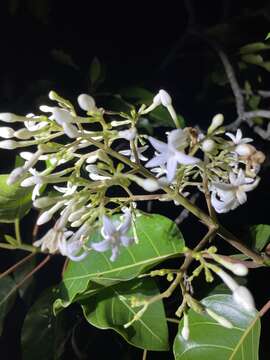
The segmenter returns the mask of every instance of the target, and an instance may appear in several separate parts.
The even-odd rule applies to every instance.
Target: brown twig
[[[28,255],[22,259],[12,266],[2,273],[0,275],[0,279],[1,279],[11,273],[15,270],[21,265],[32,258],[34,255],[35,257],[35,253],[32,253]]]
[[[15,292],[32,276],[38,271],[50,260],[51,256],[52,255],[49,255],[45,257],[45,259],[41,262],[31,271],[15,286],[11,289],[8,293],[0,302],[0,306]]]

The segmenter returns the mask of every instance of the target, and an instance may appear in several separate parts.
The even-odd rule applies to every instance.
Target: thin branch
[[[52,255],[47,255],[43,261],[42,261],[31,271],[15,286],[14,286],[0,302],[0,306],[15,292],[32,276],[38,271],[50,260],[51,256]]]
[[[28,255],[22,259],[12,266],[2,273],[0,275],[0,279],[1,279],[14,271],[21,265],[32,258],[34,255],[35,257],[35,253],[32,253]]]
[[[266,312],[270,309],[270,299],[262,308],[259,312],[260,316],[260,317],[264,316]]]
[[[148,353],[147,349],[144,349],[143,354],[142,360],[146,360],[147,358],[147,353]]]

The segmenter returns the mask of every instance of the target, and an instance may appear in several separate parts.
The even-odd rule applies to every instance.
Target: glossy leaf
[[[32,206],[32,202],[31,198],[32,190],[31,188],[26,188],[20,187],[19,183],[12,185],[7,185],[6,183],[8,176],[7,174],[3,175],[0,175],[0,222],[7,222],[5,223],[14,222],[17,218],[19,219],[23,217],[30,209]]]
[[[263,51],[264,50],[268,50],[270,47],[270,46],[262,42],[257,42],[255,43],[251,43],[244,46],[240,48],[240,54],[253,54],[257,52]]]
[[[65,272],[61,288],[61,298],[55,303],[55,309],[67,306],[73,301],[76,295],[95,288],[90,282],[105,286],[109,286],[119,282],[132,279],[168,258],[175,256],[183,251],[184,245],[184,240],[180,231],[173,221],[161,215],[154,215],[142,214],[136,218],[136,229],[139,243],[126,248],[122,247],[119,257],[113,262],[110,261],[111,252],[101,253],[91,251],[86,259],[80,262],[70,262]],[[101,235],[99,230],[95,235],[91,237],[90,242],[95,242],[101,240]]]
[[[9,296],[7,296],[17,284],[14,281],[11,276],[6,276],[1,279],[0,280],[0,331],[0,336],[1,336],[3,329],[3,324],[5,317],[13,305],[14,301],[16,297],[16,292]]]
[[[145,300],[160,293],[153,279],[144,279],[144,281],[140,280],[134,280],[126,282],[101,290],[95,295],[81,302],[84,314],[89,323],[101,329],[112,329],[116,331],[126,339],[132,345],[145,349],[159,351],[165,351],[169,349],[168,338],[168,329],[163,304],[161,300],[154,303],[148,308],[140,319],[136,321],[129,327],[125,329],[124,325],[133,319],[134,315],[138,312],[141,307],[131,307],[131,299],[135,297],[141,300]]]
[[[208,316],[200,315],[191,310],[189,312],[190,338],[186,342],[181,335],[183,320],[180,322],[179,331],[174,342],[174,355],[176,360],[207,360],[211,359],[226,360],[258,360],[258,354],[260,331],[260,321],[258,315],[246,312],[235,303],[231,295],[216,295],[203,299],[203,304],[230,321],[233,325],[232,329],[225,328]]]
[[[264,224],[258,224],[260,225],[255,225],[250,228],[252,240],[253,245],[256,250],[261,251],[270,241],[270,225]]]
[[[38,360],[59,359],[64,347],[62,346],[64,335],[63,326],[63,314],[59,314],[56,318],[52,311],[52,305],[55,298],[55,294],[54,289],[46,289],[30,309],[27,314],[23,324],[21,340],[22,348],[23,360],[33,360],[40,359]]]

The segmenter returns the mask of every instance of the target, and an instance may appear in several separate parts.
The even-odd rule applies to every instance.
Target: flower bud
[[[50,197],[46,196],[48,197],[43,197],[36,199],[33,203],[33,205],[37,208],[41,209],[46,208],[54,204],[57,200],[57,199],[53,197]]]
[[[212,255],[213,259],[219,263],[227,269],[234,273],[235,275],[240,276],[246,276],[248,273],[248,268],[243,264],[239,262],[234,263],[226,260],[222,257],[213,253]]]
[[[13,137],[14,136],[14,132],[15,132],[12,128],[8,127],[0,127],[0,137],[7,139],[9,139]]]
[[[76,211],[75,211],[69,215],[68,220],[72,223],[81,219],[82,215],[83,215],[89,210],[85,207],[82,207],[82,208]]]
[[[5,141],[0,141],[0,148],[10,150],[17,149],[15,148],[19,147],[19,143],[13,140],[3,140]]]
[[[81,109],[87,112],[92,112],[97,110],[94,98],[91,96],[86,94],[82,94],[80,95],[79,95],[77,100],[79,105]]]
[[[15,137],[23,140],[27,140],[31,138],[33,135],[33,133],[25,128],[23,128],[19,130],[14,133],[14,135]]]
[[[238,155],[248,157],[252,155],[256,150],[254,146],[247,144],[240,144],[236,146],[235,151]]]
[[[132,176],[131,179],[133,180],[140,186],[145,190],[149,192],[153,192],[158,190],[159,188],[160,190],[160,184],[155,180],[150,178],[144,179],[140,178],[136,176]]]
[[[57,203],[56,203],[53,207],[46,211],[42,213],[39,217],[37,221],[37,225],[42,225],[51,220],[54,213],[58,211],[58,210],[64,206],[65,201],[61,201]]]
[[[189,321],[188,316],[185,312],[184,315],[184,324],[182,329],[181,334],[185,341],[186,339],[186,342],[189,338],[190,333],[189,326]]]
[[[223,281],[228,287],[233,293],[239,286],[237,282],[227,273],[221,269],[219,267],[215,272],[218,274]]]
[[[208,314],[222,326],[228,328],[233,328],[233,324],[228,320],[222,316],[219,315],[210,309],[208,308],[205,309]]]
[[[72,139],[75,138],[79,137],[80,135],[76,127],[73,125],[69,123],[63,123],[62,126],[65,133],[68,137]]]
[[[247,311],[250,312],[255,310],[255,305],[253,297],[249,290],[246,287],[242,286],[238,286],[233,292],[233,297],[236,303],[237,303],[241,306]]]
[[[215,149],[216,145],[215,141],[214,141],[211,139],[207,139],[203,141],[202,146],[202,151],[208,153],[206,152],[211,152]]]
[[[166,107],[170,106],[171,104],[172,106],[172,101],[171,96],[164,90],[162,88],[159,92],[161,104]]]
[[[0,113],[0,120],[8,123],[12,123],[20,121],[24,121],[25,119],[25,117],[16,115],[17,114],[9,113]]]
[[[10,173],[8,178],[7,181],[7,185],[11,185],[17,182],[21,176],[25,173],[26,170],[22,167],[18,167],[16,168]]]
[[[214,131],[223,124],[224,120],[224,118],[223,114],[217,114],[213,117],[210,127],[208,129],[208,134],[212,133]]]

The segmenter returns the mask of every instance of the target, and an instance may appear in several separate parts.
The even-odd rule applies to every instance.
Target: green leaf
[[[191,310],[188,312],[189,316],[190,336],[189,340],[185,341],[181,335],[183,320],[180,321],[179,330],[174,342],[174,355],[176,360],[207,360],[211,359],[226,360],[258,360],[258,354],[260,331],[260,323],[259,316],[246,312],[235,303],[231,295],[215,295],[204,299],[202,303],[209,308],[230,321],[235,326],[231,329],[225,328],[208,316],[200,315]]]
[[[154,95],[152,92],[144,88],[133,86],[135,87],[130,87],[120,90],[120,93],[124,99],[125,98],[135,100],[138,102],[136,103],[140,105],[143,104],[150,105],[151,101],[152,102]]]
[[[125,329],[124,325],[133,319],[134,315],[138,312],[140,308],[131,306],[132,298],[136,297],[141,301],[145,300],[159,294],[159,290],[156,285],[153,279],[144,279],[144,281],[140,280],[134,280],[126,282],[101,290],[95,295],[81,302],[84,314],[89,323],[101,329],[113,329],[125,338],[125,340],[131,344],[140,348],[155,351],[165,351],[169,349],[168,338],[168,331],[165,313],[162,300],[160,300],[150,305],[141,318]]]
[[[240,48],[240,54],[253,54],[253,53],[261,51],[270,49],[270,46],[262,42],[255,42],[257,43],[252,43],[244,46]]]
[[[85,292],[88,287],[90,281],[105,286],[109,286],[124,281],[132,279],[168,258],[175,256],[183,251],[184,245],[184,240],[180,231],[173,221],[163,216],[155,214],[151,215],[141,213],[136,219],[136,230],[139,242],[127,248],[122,248],[119,256],[113,263],[109,259],[111,255],[110,251],[103,253],[92,251],[86,259],[80,262],[69,262],[65,272],[61,288],[61,299],[58,299],[55,304],[55,310],[67,306],[73,301],[77,294]],[[102,238],[99,230],[91,237],[90,241],[96,242]],[[96,289],[90,283],[90,290]]]
[[[15,292],[10,296],[7,297],[7,294],[17,285],[14,281],[11,276],[6,276],[1,279],[0,280],[0,300],[1,298],[0,307],[0,336],[1,336],[3,329],[3,324],[5,317],[13,305],[16,297],[16,292]]]
[[[250,230],[251,232],[252,243],[255,249],[259,251],[263,250],[263,249],[270,241],[270,225],[264,224],[261,224],[257,225],[251,226]]]
[[[64,326],[63,313],[55,317],[52,311],[52,305],[56,294],[54,289],[46,289],[30,309],[26,316],[23,326],[21,339],[23,360],[33,360],[40,359],[38,360],[58,359],[63,351],[63,346],[60,345],[63,343],[64,332],[63,330]]]
[[[31,196],[32,192],[32,188],[26,188],[20,187],[19,183],[12,185],[7,185],[6,181],[9,175],[5,174],[0,176],[0,222],[10,223],[25,216],[27,212],[31,209],[32,205],[32,201]]]
[[[160,106],[154,110],[150,113],[148,115],[149,118],[154,120],[155,122],[155,126],[175,127],[175,126],[174,122],[166,108]],[[177,113],[178,123],[182,129],[185,125],[185,121],[183,117]]]
[[[270,32],[269,32],[266,37],[265,40],[268,40],[270,37]]]
[[[246,62],[247,63],[258,65],[262,65],[263,63],[263,59],[261,55],[251,54],[247,55],[242,56],[242,60]]]

